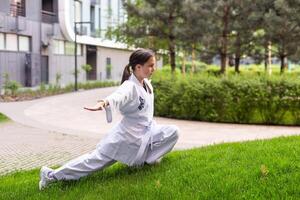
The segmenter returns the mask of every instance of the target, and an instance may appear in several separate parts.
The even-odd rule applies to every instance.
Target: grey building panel
[[[40,84],[41,80],[41,58],[40,54],[32,54],[32,66],[31,64],[32,71],[31,76],[32,74],[32,85],[36,85]]]
[[[36,21],[40,21],[41,15],[40,17],[41,11],[40,13],[41,9],[41,4],[42,0],[26,0],[26,18],[29,20]]]
[[[50,39],[54,34],[54,27],[50,24],[42,24],[41,27],[42,31],[41,29],[42,33],[41,35],[42,39],[41,37],[42,44],[43,46],[47,46],[49,45],[49,41]]]
[[[1,51],[0,54],[0,65],[1,79],[2,79],[1,83],[3,84],[3,76],[6,72],[9,76],[10,80],[14,80],[20,83],[20,84],[24,84],[25,82],[24,72],[25,68],[24,62],[25,60],[25,53],[11,52],[7,52]]]
[[[7,19],[6,22],[6,26],[4,27],[7,27],[7,31],[10,32],[17,32],[17,18],[13,17],[9,17],[9,16],[5,19]]]
[[[74,78],[75,80],[74,74],[73,74],[75,70],[75,60],[74,56],[56,55],[50,55],[49,58],[49,69],[49,82],[53,84],[55,83],[55,78],[57,73],[59,73],[62,75],[61,78],[61,84],[66,85],[70,83],[74,83]],[[81,65],[85,64],[85,56],[78,56],[77,59],[78,65],[77,65],[80,72],[78,75],[78,82],[86,81],[85,80],[85,74],[81,68]]]
[[[3,28],[4,30],[5,24],[5,15],[4,14],[0,12],[0,32]]]
[[[10,6],[10,1],[8,0],[1,0],[0,7],[0,12],[2,12],[6,14],[10,13],[9,12]]]
[[[20,17],[16,18],[17,20],[17,31],[22,31],[26,30],[27,21],[25,17]]]
[[[131,51],[127,50],[123,50],[115,49],[110,48],[98,47],[98,54],[97,65],[98,79],[103,80],[107,79],[107,69],[106,71],[107,63],[107,58],[110,58],[112,70],[111,68],[111,79],[116,81],[120,81],[121,76],[122,78],[122,73],[124,69],[125,65],[127,65]]]

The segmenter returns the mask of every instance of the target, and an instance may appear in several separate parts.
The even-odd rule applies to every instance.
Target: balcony
[[[94,5],[100,5],[100,0],[93,0],[89,1],[92,2],[89,4]]]
[[[10,15],[14,17],[19,16],[23,16],[24,18],[26,14],[25,9],[25,5],[24,1],[21,1],[21,3],[17,3],[15,4],[11,3],[10,6]]]
[[[42,22],[47,23],[57,23],[58,21],[58,17],[56,13],[47,11],[46,10],[42,10]]]

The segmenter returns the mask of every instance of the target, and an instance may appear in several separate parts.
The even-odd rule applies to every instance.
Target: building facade
[[[108,27],[114,27],[126,20],[126,15],[122,6],[121,0],[2,0],[0,6],[0,88],[3,87],[4,78],[3,75],[8,73],[10,80],[15,80],[27,87],[37,86],[41,83],[50,84],[56,83],[58,77],[60,77],[60,84],[65,85],[70,83],[74,83],[75,67],[75,29],[76,31],[78,78],[78,82],[83,82],[87,80],[120,80],[124,67],[128,63],[128,59],[131,52],[126,45],[105,39],[105,34]],[[93,69],[87,73],[81,67],[88,63]],[[162,61],[158,61],[158,66],[162,65]]]

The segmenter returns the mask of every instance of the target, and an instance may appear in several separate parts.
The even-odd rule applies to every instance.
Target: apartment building
[[[124,66],[128,63],[128,58],[131,52],[126,45],[105,39],[105,34],[108,27],[115,26],[125,21],[126,17],[121,0],[1,0],[0,11],[0,89],[3,85],[3,74],[8,73],[11,80],[15,80],[27,87],[37,86],[42,82],[47,83],[55,83],[57,76],[61,76],[60,82],[63,86],[69,83],[74,83],[75,65],[75,35],[77,43],[77,65],[79,70],[78,75],[78,82],[84,82],[87,80],[120,80]],[[92,65],[92,70],[87,73],[83,70],[81,66],[87,64]],[[157,65],[161,66],[163,62],[159,61]]]

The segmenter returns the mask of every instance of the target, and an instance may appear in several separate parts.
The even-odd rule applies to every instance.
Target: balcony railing
[[[10,7],[10,15],[15,17],[17,16],[21,16],[25,17],[26,14],[25,9],[25,5],[22,3],[12,4],[11,2]]]
[[[42,11],[42,22],[47,23],[54,23],[58,22],[58,17],[56,13],[51,12],[43,10]]]

